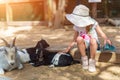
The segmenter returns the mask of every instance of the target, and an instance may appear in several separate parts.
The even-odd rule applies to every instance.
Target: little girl
[[[98,24],[98,22],[94,20],[94,19],[89,16],[89,9],[84,5],[80,5],[76,6],[71,14],[67,14],[66,17],[70,22],[74,24],[74,28],[73,26],[74,32],[74,36],[73,40],[66,50],[63,52],[68,52],[75,43],[77,42],[77,45],[80,51],[82,58],[81,56],[82,64],[83,69],[87,69],[91,72],[95,72],[96,71],[95,62],[96,62],[95,59],[95,54],[98,47],[98,44],[100,44],[98,39],[98,35],[96,34],[99,34],[104,40],[104,44],[108,43],[111,44],[111,42],[104,33]],[[86,54],[86,49],[87,49],[90,48],[90,57],[88,60],[88,56]]]

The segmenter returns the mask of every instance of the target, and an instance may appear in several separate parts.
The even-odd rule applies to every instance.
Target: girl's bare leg
[[[95,39],[91,39],[90,42],[90,54],[89,65],[88,70],[91,72],[95,72],[96,70],[96,66],[95,68],[96,63],[95,58],[96,51],[98,46],[96,40]]]
[[[92,38],[90,41],[90,58],[95,59],[95,55],[97,50],[98,45],[97,44],[96,39]]]
[[[80,51],[82,57],[86,56],[86,51],[85,50],[86,48],[85,43],[82,37],[77,37],[77,44]]]
[[[82,65],[83,69],[88,69],[88,56],[87,58],[86,53],[85,49],[86,49],[85,43],[83,39],[84,38],[78,37],[77,38],[77,44],[80,51],[82,58],[81,56]]]

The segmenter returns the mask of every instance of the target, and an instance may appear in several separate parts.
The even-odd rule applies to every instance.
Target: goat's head
[[[43,55],[45,54],[42,54],[46,52],[45,48],[49,47],[49,44],[45,41],[47,40],[42,39],[39,41],[38,42],[35,47],[34,47],[36,51],[35,52],[38,57],[38,58],[40,62],[43,58]]]
[[[41,39],[40,42],[39,40],[35,47],[31,48],[28,48],[27,51],[30,55],[31,62],[30,60],[30,62],[34,63],[34,66],[39,66],[43,64],[44,64],[44,54],[46,50],[44,49],[50,46],[49,45],[45,40]]]
[[[49,47],[49,45],[46,40],[42,39],[39,41],[38,42],[35,47],[36,49],[39,48],[45,49],[45,48]]]
[[[36,46],[32,49],[36,50],[34,52],[36,56],[35,55],[36,60],[41,61],[43,61],[44,51],[45,53],[45,48],[49,47],[49,44],[43,39],[41,39],[41,40],[37,42]]]
[[[5,39],[1,38],[4,42],[6,44],[4,52],[5,56],[7,60],[10,65],[14,65],[16,61],[16,55],[17,51],[15,45],[16,36],[13,40],[12,44],[8,44],[8,43]]]

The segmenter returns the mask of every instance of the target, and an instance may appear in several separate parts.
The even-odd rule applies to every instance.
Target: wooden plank
[[[9,26],[18,26],[29,25],[27,26],[31,25],[29,26],[38,25],[46,25],[48,23],[44,21],[9,21],[7,24]],[[1,24],[5,24],[7,23],[5,22],[0,22]]]
[[[101,62],[115,63],[120,63],[120,54],[119,54],[115,52],[106,51],[102,52],[101,51],[97,51],[96,54],[96,58],[95,56],[96,61]],[[70,53],[73,57],[74,59],[80,61],[81,56],[79,50],[78,52],[78,48],[72,48],[70,51]],[[53,46],[46,49],[53,52],[57,52],[65,50],[66,46]]]
[[[17,2],[15,3],[24,2],[29,2],[40,1],[45,1],[43,0],[7,0],[10,2]]]
[[[8,0],[8,3],[20,3],[33,2],[40,2],[45,0]],[[4,0],[2,1],[0,1],[0,4],[5,4],[7,2]]]
[[[100,62],[104,62],[115,63],[120,63],[120,54],[119,54],[115,52],[106,51],[102,52],[101,51],[97,51],[96,54],[96,58],[95,56],[96,61]],[[71,49],[70,53],[73,57],[75,60],[80,60],[81,56],[80,53],[77,48],[72,48],[74,49]]]
[[[13,16],[12,13],[12,9],[10,5],[9,6],[8,2],[6,2],[6,20],[8,25],[9,21],[12,21]]]
[[[105,62],[116,63],[120,63],[120,54],[118,54],[114,52],[100,52],[102,53],[97,53],[96,56],[96,60],[99,62]]]

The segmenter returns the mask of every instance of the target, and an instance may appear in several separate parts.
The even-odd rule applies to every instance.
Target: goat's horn
[[[10,46],[9,45],[7,41],[5,39],[1,38],[1,40],[3,40],[6,46]]]
[[[13,40],[12,46],[16,46],[15,45],[16,36]]]

